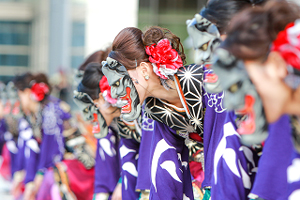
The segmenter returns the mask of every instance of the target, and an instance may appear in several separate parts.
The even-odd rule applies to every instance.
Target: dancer
[[[19,95],[22,107],[27,108],[32,115],[30,122],[33,131],[33,135],[35,143],[35,151],[31,151],[30,157],[27,159],[30,166],[26,170],[26,175],[25,180],[26,184],[25,188],[24,199],[34,199],[38,193],[42,183],[45,175],[48,177],[51,173],[53,179],[53,172],[50,168],[55,166],[55,164],[63,159],[64,149],[64,142],[62,133],[64,129],[62,123],[70,118],[70,114],[65,111],[61,106],[60,102],[49,97],[51,89],[47,77],[43,74],[39,74],[32,76],[26,75],[17,76],[15,80],[15,84],[18,89],[18,95]]]
[[[94,187],[95,199],[110,199],[118,183],[120,176],[121,168],[120,170],[119,145],[119,137],[116,130],[114,130],[113,126],[109,126],[114,118],[120,115],[118,108],[110,106],[110,103],[104,100],[100,86],[100,81],[104,75],[100,72],[101,66],[99,63],[91,63],[86,66],[81,82],[78,87],[78,93],[75,94],[74,100],[75,102],[83,112],[85,119],[91,121],[93,118],[94,129],[93,127],[93,132],[97,138],[96,162],[95,167],[95,182]],[[109,98],[110,102],[114,104],[113,99]]]
[[[217,65],[213,66],[217,74],[226,71],[238,71],[243,72],[245,81],[235,82],[227,86],[230,88],[235,85],[240,85],[236,89],[231,91],[232,95],[245,92],[246,87],[253,82],[259,95],[253,98],[246,90],[246,94],[254,100],[256,100],[251,102],[260,102],[260,107],[248,111],[264,110],[265,114],[264,118],[269,122],[277,121],[269,126],[269,135],[266,141],[263,150],[263,155],[260,159],[256,179],[253,188],[249,197],[255,199],[295,199],[299,198],[299,180],[294,178],[297,159],[297,151],[291,149],[291,142],[289,136],[292,131],[296,150],[299,131],[296,127],[299,120],[295,117],[281,116],[285,113],[290,114],[297,114],[299,106],[297,102],[297,93],[299,89],[299,84],[297,72],[299,67],[296,63],[299,59],[296,52],[299,43],[297,37],[300,31],[296,28],[299,17],[299,6],[283,1],[268,2],[264,7],[258,8],[248,9],[238,15],[232,20],[227,32],[227,37],[218,53],[218,57],[217,64],[225,56],[231,55],[232,58],[236,57],[243,60],[243,63],[235,59],[235,63],[239,63],[238,65],[227,62],[225,66]],[[250,135],[253,139],[263,140],[259,135]],[[227,81],[220,75],[220,80],[222,83]],[[251,81],[247,81],[250,77]],[[281,146],[277,146],[278,142]]]
[[[202,134],[208,132],[212,132],[214,122],[223,124],[224,119],[223,114],[224,110],[221,105],[222,97],[216,101],[210,101],[208,97],[203,95],[202,90],[202,85],[204,70],[202,66],[193,65],[183,66],[185,57],[181,43],[179,38],[166,29],[158,27],[151,27],[143,34],[139,29],[133,28],[124,28],[116,37],[112,46],[112,51],[107,59],[107,62],[102,69],[112,87],[112,95],[128,100],[128,104],[123,106],[122,111],[122,117],[128,119],[134,119],[139,109],[140,102],[146,101],[145,110],[149,117],[165,124],[172,129],[165,128],[163,124],[156,125],[158,132],[154,130],[155,133],[152,146],[152,161],[151,172],[152,182],[150,196],[151,199],[160,198],[194,198],[191,189],[191,183],[188,166],[188,151],[184,145],[186,137],[187,144],[190,146],[190,152],[193,154],[202,148]],[[165,182],[163,187],[158,180],[156,182],[157,177],[161,178],[173,185],[173,189],[167,187]],[[206,113],[204,117],[203,116],[203,107],[206,107]],[[207,119],[203,126],[203,118],[207,117]],[[169,163],[167,158],[172,159]],[[166,149],[161,152],[161,148]],[[176,160],[180,154],[179,160]],[[181,170],[181,173],[175,173]],[[168,153],[164,152],[169,149]]]

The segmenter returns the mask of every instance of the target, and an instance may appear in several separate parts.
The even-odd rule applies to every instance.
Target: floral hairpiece
[[[31,96],[32,96],[34,100],[38,101],[42,101],[45,97],[45,95],[49,93],[49,88],[47,84],[46,86],[46,84],[42,82],[38,83],[34,82],[32,85],[31,90]]]
[[[168,76],[173,75],[175,74],[180,67],[182,67],[183,63],[181,58],[176,50],[172,48],[170,41],[167,39],[161,39],[157,44],[153,44],[150,46],[146,46],[146,52],[149,56],[149,61],[152,63],[154,72],[160,77],[163,79],[169,79]]]
[[[270,50],[274,51],[278,51],[287,63],[297,70],[300,70],[300,19],[297,20],[287,25],[285,29],[278,34],[276,40],[273,41],[272,49]]]

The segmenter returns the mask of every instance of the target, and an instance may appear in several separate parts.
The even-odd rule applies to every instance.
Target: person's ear
[[[97,101],[97,103],[101,104],[105,103],[105,100],[103,96],[103,93],[100,92],[99,94],[99,98],[95,101]]]
[[[268,75],[272,77],[283,79],[286,77],[287,73],[287,64],[283,58],[280,54],[279,52],[273,51],[269,53],[268,58],[266,62],[266,66]]]
[[[141,74],[142,72],[143,77],[145,77],[145,79],[149,79],[149,77],[152,71],[152,67],[151,63],[147,62],[141,62],[139,66],[140,68]]]

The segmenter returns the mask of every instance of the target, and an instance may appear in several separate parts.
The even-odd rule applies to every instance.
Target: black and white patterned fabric
[[[118,130],[119,130],[118,132],[121,137],[128,139],[133,139],[138,142],[140,143],[141,139],[141,133],[140,128],[141,130],[141,126],[142,120],[140,115],[134,122],[131,122],[126,123],[122,120],[119,118],[115,121],[117,121]],[[131,127],[129,124],[130,123],[133,125]]]
[[[300,154],[300,121],[299,117],[295,116],[291,116],[291,122],[293,130],[292,133],[292,140],[296,151]]]
[[[201,66],[192,64],[192,65],[185,66],[180,68],[175,76],[175,80],[177,89],[181,99],[184,109],[180,110],[169,104],[159,99],[151,97],[147,98],[146,101],[145,112],[148,118],[158,121],[167,125],[171,128],[175,130],[177,134],[186,139],[190,141],[188,146],[190,150],[190,154],[192,154],[203,148],[202,140],[197,142],[192,140],[191,133],[198,134],[202,139],[203,135],[203,112],[202,99],[203,67]]]
[[[204,71],[203,66],[192,64],[191,65],[185,66],[179,69],[177,74],[179,85],[177,81],[177,89],[181,95],[181,99],[186,111],[187,115],[192,126],[193,126],[197,133],[199,133],[202,138],[203,134],[203,117],[204,115],[202,99],[203,94],[202,90],[203,86]]]

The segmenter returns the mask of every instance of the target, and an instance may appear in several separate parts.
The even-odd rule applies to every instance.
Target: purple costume
[[[64,129],[63,124],[63,120],[67,120],[71,117],[69,113],[64,112],[60,107],[58,102],[52,101],[54,102],[50,102],[44,107],[42,115],[43,115],[42,128],[42,140],[40,148],[41,148],[40,157],[38,167],[38,169],[43,171],[50,167],[54,166],[55,163],[60,161],[63,159],[64,149],[64,141],[62,133]]]
[[[119,146],[118,135],[109,127],[107,136],[103,138],[97,140],[96,162],[95,165],[95,174],[94,193],[107,193],[112,194],[117,184],[121,174],[120,175],[121,170],[120,167]]]
[[[142,128],[141,126],[142,131],[142,135],[139,149],[138,170],[139,175],[137,179],[137,184],[136,189],[139,190],[150,190],[151,183],[150,176],[150,146],[154,132],[154,120],[148,118],[142,110]]]
[[[235,117],[234,112],[227,112],[227,114],[220,137],[214,156],[214,163],[213,167],[214,179],[213,185],[211,191],[211,199],[226,199],[230,200],[235,199],[247,199],[247,196],[252,186],[252,181],[254,173],[256,170],[256,164],[257,160],[256,153],[253,153],[251,149],[245,146],[240,143],[240,135],[236,132]]]
[[[300,199],[300,148],[300,123],[299,116],[290,116],[291,120],[292,128],[292,139],[294,147],[293,150],[287,171],[288,193],[287,191],[288,199],[291,200],[296,200]]]
[[[4,135],[5,131],[6,133],[5,121],[6,120],[2,119],[0,121],[0,155],[2,155],[2,151],[3,145],[5,144]]]
[[[263,153],[259,161],[258,168],[253,187],[249,196],[251,198],[255,198],[259,197],[268,200],[268,199],[277,200],[286,199],[287,187],[287,173],[286,173],[293,151],[293,145],[290,137],[291,133],[291,129],[289,116],[284,115],[278,121],[274,123],[269,125],[269,135],[265,142],[263,149]]]
[[[213,167],[215,150],[216,150],[221,133],[227,113],[223,107],[224,92],[216,94],[210,94],[206,92],[203,87],[203,104],[206,109],[204,119],[204,138],[203,136],[204,153],[205,177],[201,187],[211,187],[213,184]],[[204,73],[205,75],[212,72],[212,70],[208,70],[204,68],[205,69]]]
[[[33,132],[29,124],[26,119],[22,118],[19,121],[19,131],[18,144],[17,165],[17,171],[24,170],[28,169],[27,168],[27,167],[31,168],[34,167],[30,165],[27,161],[27,160],[32,152],[30,151],[33,151],[37,153],[39,153],[39,148],[38,144],[34,138],[33,137]],[[29,164],[30,166],[27,165]]]
[[[137,167],[139,153],[139,149],[140,143],[132,139],[121,138],[120,145],[120,153],[122,168],[122,200],[134,200],[138,199],[140,194],[137,192],[135,192],[135,190],[137,179],[138,174]]]
[[[294,151],[291,157],[293,157],[292,158],[287,169],[287,174],[288,190],[287,192],[288,196],[288,200],[296,200],[300,199],[300,159],[300,154],[295,151]]]
[[[18,155],[18,160],[17,167],[18,165],[18,170],[25,170],[26,174],[24,182],[27,183],[33,180],[37,171],[37,162],[40,150],[39,144],[33,136],[33,132],[31,127],[27,121],[23,118],[21,118],[19,122],[19,131],[18,146],[19,150]]]
[[[194,199],[193,194],[191,182],[191,176],[188,163],[189,151],[185,144],[185,139],[175,133],[177,132],[166,125],[156,121],[154,123],[154,132],[151,147],[151,180],[150,199]]]
[[[4,122],[3,126],[6,127],[2,130],[5,130],[4,135],[4,140],[6,143],[7,149],[9,150],[10,156],[10,162],[11,173],[12,177],[13,175],[17,170],[17,160],[18,150],[17,143],[15,139],[12,134],[12,133],[9,132],[5,122],[4,120],[3,124]]]

